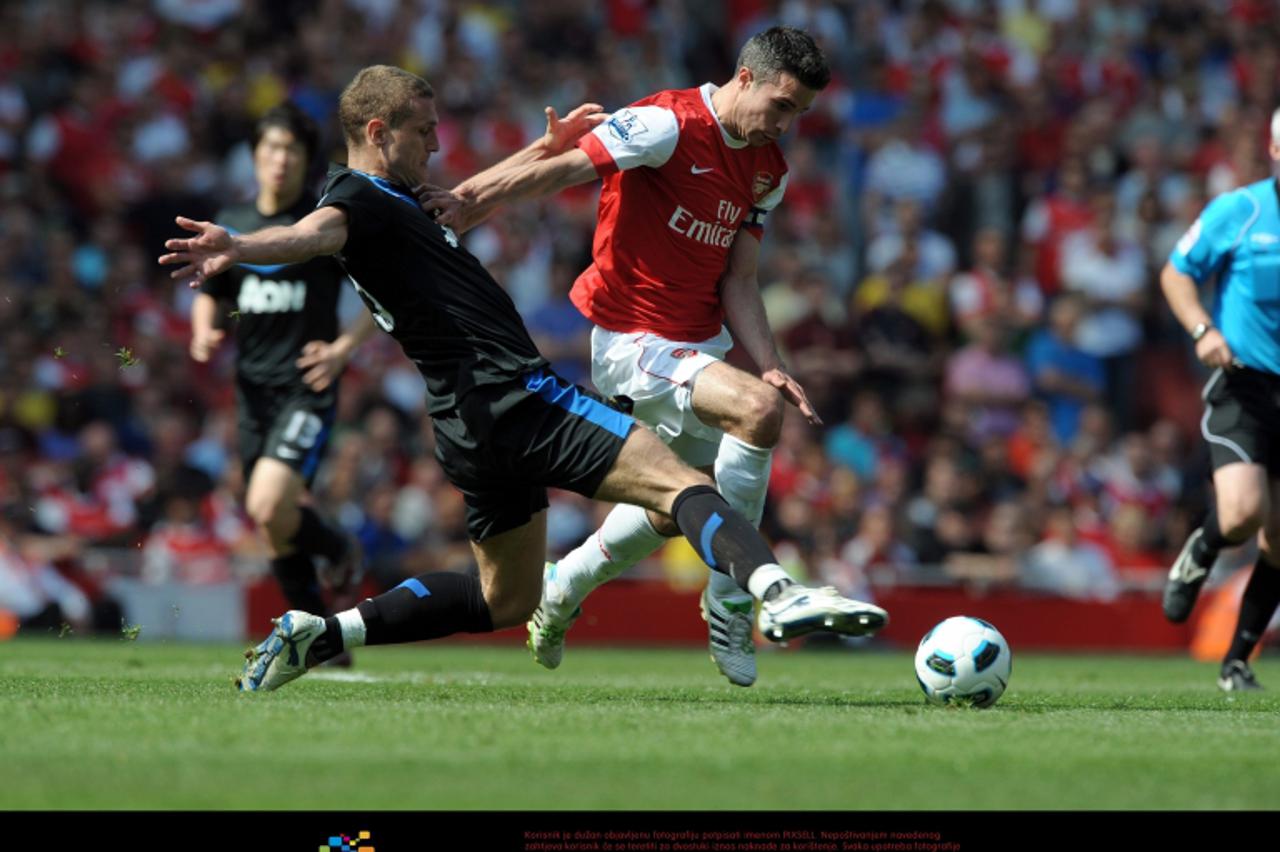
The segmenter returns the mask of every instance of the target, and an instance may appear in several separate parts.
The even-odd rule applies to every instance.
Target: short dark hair
[[[319,144],[319,133],[317,125],[311,117],[293,102],[284,102],[268,110],[256,123],[251,145],[256,149],[268,129],[275,127],[283,129],[292,134],[296,141],[304,147],[308,165],[314,162]]]
[[[365,126],[374,118],[382,119],[390,129],[396,129],[412,114],[414,98],[434,98],[434,90],[426,80],[401,68],[383,65],[365,67],[358,72],[342,93],[339,100],[339,117],[346,139],[353,144],[363,144]]]
[[[748,67],[759,81],[775,81],[780,73],[785,72],[809,89],[819,91],[826,87],[830,80],[830,70],[826,57],[809,34],[796,28],[776,26],[752,36],[743,47],[738,57],[737,68]]]

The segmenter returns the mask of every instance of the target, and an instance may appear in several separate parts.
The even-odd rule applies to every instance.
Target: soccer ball
[[[930,702],[940,704],[963,702],[982,708],[991,707],[1004,692],[1011,674],[1011,651],[1005,639],[993,625],[983,620],[965,616],[956,616],[942,621],[926,634],[920,643],[915,658],[915,668],[918,682]]]

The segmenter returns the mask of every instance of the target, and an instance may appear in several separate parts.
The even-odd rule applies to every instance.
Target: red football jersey
[[[591,322],[615,332],[647,331],[675,341],[700,341],[719,334],[724,319],[718,289],[734,237],[744,228],[760,239],[765,214],[779,203],[786,187],[787,165],[776,143],[754,148],[729,136],[713,111],[710,98],[716,87],[708,83],[697,89],[662,91],[619,111],[577,143],[589,155],[603,181],[593,248],[593,264],[576,280],[570,299]]]

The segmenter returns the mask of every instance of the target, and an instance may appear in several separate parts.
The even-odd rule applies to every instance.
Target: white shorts
[[[606,396],[627,397],[634,403],[633,416],[648,425],[687,463],[699,467],[711,465],[715,460],[723,432],[701,422],[693,412],[692,395],[695,379],[707,365],[722,361],[734,342],[726,328],[714,338],[698,342],[673,341],[645,332],[612,332],[596,326],[592,332],[592,379],[598,391]]]

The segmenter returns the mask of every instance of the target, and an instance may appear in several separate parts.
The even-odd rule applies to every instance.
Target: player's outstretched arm
[[[209,278],[226,271],[238,263],[270,264],[303,262],[317,256],[333,254],[342,248],[347,239],[347,216],[341,209],[329,206],[317,210],[292,225],[264,229],[250,234],[232,235],[225,229],[210,222],[192,220],[181,216],[176,218],[177,224],[196,236],[166,240],[165,247],[171,251],[159,258],[159,264],[178,266],[171,274],[172,279],[189,280],[191,287],[198,287]]]
[[[599,173],[585,151],[575,148],[555,157],[528,165],[488,172],[482,180],[480,175],[467,181],[465,190],[460,187],[448,192],[429,188],[417,193],[424,210],[435,215],[436,221],[459,232],[467,231],[484,221],[503,203],[549,196],[569,187],[597,179]]]
[[[740,231],[734,241],[725,273],[720,282],[721,301],[725,311],[726,320],[735,338],[761,369],[761,379],[777,389],[788,402],[797,407],[810,424],[819,425],[823,422],[812,407],[802,386],[787,371],[778,352],[761,297],[758,280],[759,239],[744,231]]]
[[[437,221],[459,232],[470,230],[491,216],[500,204],[521,198],[550,195],[570,186],[594,180],[597,176],[595,169],[582,168],[583,157],[570,157],[567,163],[557,165],[551,178],[541,169],[536,175],[527,174],[530,167],[577,152],[575,145],[579,139],[608,118],[599,104],[581,104],[561,120],[553,107],[546,107],[547,127],[543,137],[497,164],[465,180],[451,190],[430,186],[416,187],[415,192],[424,210],[434,215]],[[564,173],[571,164],[578,167],[577,173]]]

